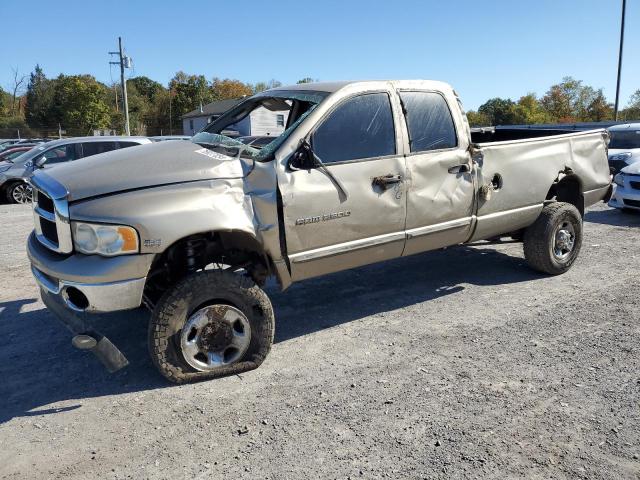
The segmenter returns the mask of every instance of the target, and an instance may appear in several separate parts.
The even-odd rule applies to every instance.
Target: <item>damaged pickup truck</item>
[[[259,367],[269,352],[274,334],[274,312],[263,287],[269,277],[275,277],[282,289],[307,278],[458,244],[507,236],[523,241],[525,258],[532,268],[550,275],[565,273],[577,258],[582,242],[584,208],[609,197],[611,185],[607,156],[607,134],[603,130],[566,134],[561,132],[489,129],[472,132],[455,91],[448,84],[430,81],[371,81],[305,84],[274,89],[252,96],[207,126],[189,142],[165,142],[109,152],[33,175],[35,230],[28,240],[28,255],[45,304],[74,332],[73,345],[93,351],[112,371],[127,364],[121,352],[100,333],[94,313],[133,309],[145,305],[151,312],[147,345],[156,368],[168,379],[178,383],[218,377]],[[225,135],[258,108],[285,118],[285,131],[258,150]]]

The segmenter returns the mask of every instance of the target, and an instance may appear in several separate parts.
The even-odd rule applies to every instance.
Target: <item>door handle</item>
[[[403,179],[401,175],[397,174],[396,175],[392,174],[388,174],[383,176],[374,177],[372,183],[373,186],[377,186],[386,189],[390,185],[402,182]]]
[[[448,173],[455,174],[463,173],[467,173],[470,172],[470,168],[468,164],[466,163],[464,164],[456,165],[451,167],[448,169]]]

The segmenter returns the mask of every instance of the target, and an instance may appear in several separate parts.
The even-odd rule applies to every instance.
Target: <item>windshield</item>
[[[318,104],[328,96],[328,92],[275,90],[267,91],[247,99],[215,120],[191,138],[192,142],[230,157],[237,157],[261,161],[270,160],[275,151]],[[260,142],[248,141],[246,137],[259,138]]]
[[[622,131],[610,130],[609,132],[611,139],[609,145],[609,149],[633,149],[640,148],[640,130],[628,130]]]

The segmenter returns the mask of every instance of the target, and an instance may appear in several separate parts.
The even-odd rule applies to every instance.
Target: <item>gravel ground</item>
[[[42,306],[29,272],[23,244],[33,221],[28,207],[0,205],[0,477],[5,478],[361,478],[640,478],[640,297],[640,217],[598,206],[587,212],[582,255],[569,273],[553,278],[534,273],[524,265],[520,244],[451,248],[303,282],[283,294],[271,289],[277,321],[276,344],[261,369],[239,376],[186,386],[169,386],[153,369],[145,350],[146,312],[104,316],[104,332],[128,355],[132,365],[113,376],[105,372],[91,355],[73,349],[68,334]]]

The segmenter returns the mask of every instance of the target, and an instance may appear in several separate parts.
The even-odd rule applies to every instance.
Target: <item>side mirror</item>
[[[302,144],[298,149],[293,155],[289,164],[290,168],[294,170],[309,170],[318,167],[318,163],[315,156],[310,143],[309,140],[303,140]]]
[[[34,162],[34,166],[37,168],[42,168],[45,164],[47,160],[48,159],[44,156],[43,156],[39,158]]]
[[[313,157],[312,152],[303,146],[301,146],[292,156],[289,165],[292,170],[308,170],[316,167],[316,163]]]

